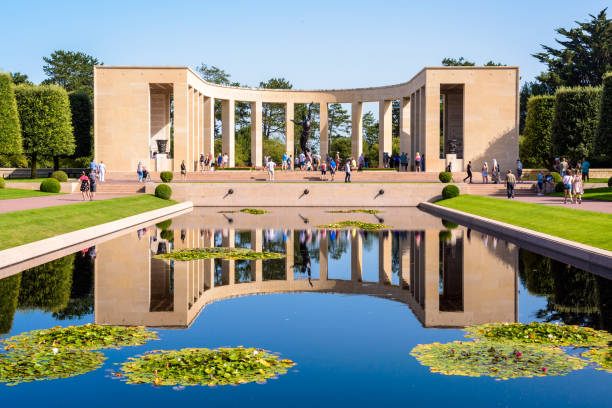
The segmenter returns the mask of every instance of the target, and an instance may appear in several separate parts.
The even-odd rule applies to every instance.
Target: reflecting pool
[[[272,209],[265,215],[220,213],[215,209],[200,209],[167,222],[133,231],[0,280],[0,337],[7,337],[30,330],[87,323],[110,325],[144,325],[158,332],[160,339],[140,346],[105,351],[106,360],[100,369],[72,378],[19,384],[13,388],[0,384],[0,398],[6,406],[100,406],[136,404],[159,406],[179,402],[232,406],[310,406],[314,403],[341,406],[379,406],[385,404],[476,406],[605,406],[612,396],[612,374],[587,367],[564,376],[496,381],[490,378],[472,378],[432,373],[409,354],[417,344],[463,340],[463,326],[491,322],[520,322],[543,321],[580,325],[612,331],[612,280],[531,252],[498,238],[446,222],[414,209],[382,209],[380,214],[330,214],[321,209]],[[298,363],[286,374],[262,384],[215,387],[155,387],[148,385],[129,385],[111,375],[119,363],[150,350],[242,345],[270,350]],[[181,262],[154,257],[179,248],[231,247],[284,253],[283,259],[241,261],[208,259]],[[373,232],[353,229],[323,229],[316,226],[349,219],[383,223],[393,228]]]

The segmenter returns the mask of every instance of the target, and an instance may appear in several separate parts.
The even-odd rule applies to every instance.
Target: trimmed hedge
[[[174,235],[173,231],[171,230],[165,229],[167,230],[162,230],[160,234],[161,239],[162,239],[169,241],[173,241]]]
[[[564,185],[562,181],[558,182],[556,182],[555,187],[555,192],[563,192],[564,190]]]
[[[523,164],[528,167],[540,168],[549,166],[553,158],[551,153],[552,149],[551,136],[555,102],[555,96],[551,95],[539,95],[530,97],[527,103],[527,113],[524,130],[523,134],[525,138],[523,142],[524,146],[522,155]]]
[[[439,180],[443,183],[448,183],[452,181],[452,174],[449,172],[444,171],[439,173]]]
[[[455,223],[444,219],[442,219],[442,223],[444,227],[450,230],[450,229],[454,229],[458,227],[458,224]]]
[[[162,199],[169,200],[171,196],[172,192],[171,187],[165,184],[161,184],[156,187],[155,192],[155,196]]]
[[[160,174],[160,178],[164,183],[171,182],[173,179],[173,172],[169,171],[162,171]]]
[[[21,127],[19,119],[16,99],[10,74],[4,73],[0,73],[0,154],[7,155],[16,155],[22,153],[22,140]]]
[[[163,231],[164,230],[168,230],[172,223],[172,219],[168,219],[168,220],[163,221],[156,224],[156,227]]]
[[[595,145],[597,154],[612,160],[612,72],[605,73],[602,78],[603,86],[599,121]]]
[[[45,192],[55,193],[59,193],[61,188],[61,186],[58,180],[54,178],[49,178],[44,180],[43,180],[40,185],[40,191]]]
[[[561,87],[556,91],[555,98],[554,116],[551,135],[552,145],[552,152],[557,157],[564,157],[575,160],[594,155],[594,143],[597,132],[602,93],[602,87]]]
[[[560,174],[561,173],[555,172],[551,172],[551,176],[552,176],[554,182],[557,183],[562,182],[562,178]]]
[[[59,170],[53,172],[50,177],[56,179],[60,182],[66,182],[68,181],[68,177],[66,173],[63,171]]]
[[[452,185],[445,186],[442,190],[442,195],[444,199],[454,198],[455,197],[459,196],[460,192],[458,187],[456,185],[450,184]]]
[[[0,177],[0,189],[3,188],[7,187],[6,186],[6,184],[4,178]]]
[[[609,178],[607,183],[608,187],[612,187],[612,177]]]

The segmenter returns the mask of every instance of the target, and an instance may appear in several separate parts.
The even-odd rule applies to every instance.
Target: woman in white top
[[[564,195],[564,204],[567,203],[567,199],[569,195],[570,201],[570,202],[574,203],[573,197],[572,194],[572,186],[573,178],[571,172],[571,170],[567,170],[563,177]]]
[[[583,189],[582,178],[580,171],[577,171],[575,176],[573,178],[573,185],[572,183],[573,192],[575,199],[578,204],[582,204],[581,203],[582,194],[584,193]]]
[[[268,170],[269,181],[274,181],[274,171],[275,165],[274,161],[270,159],[267,163],[266,166]]]

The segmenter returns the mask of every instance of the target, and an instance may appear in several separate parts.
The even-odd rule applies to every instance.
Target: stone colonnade
[[[249,102],[251,110],[251,160],[254,167],[263,165],[262,104],[267,103],[285,104],[286,110],[286,151],[288,155],[295,155],[294,127],[293,123],[295,104],[315,103],[320,105],[320,149],[323,157],[329,150],[328,105],[332,103],[351,103],[351,153],[357,159],[363,149],[363,102],[377,102],[379,106],[379,161],[382,165],[383,152],[392,153],[392,102],[399,101],[399,132],[400,152],[405,152],[413,160],[416,152],[421,152],[427,171],[443,171],[448,160],[447,154],[457,150],[455,170],[463,170],[467,161],[490,160],[493,156],[503,163],[513,163],[518,155],[518,67],[426,67],[408,82],[396,85],[368,88],[310,91],[230,87],[207,83],[188,67],[125,67],[97,66],[94,70],[94,108],[95,158],[105,162],[109,171],[133,171],[139,161],[149,165],[149,169],[179,171],[183,160],[189,172],[198,169],[199,154],[229,153],[229,167],[235,166],[235,107],[237,102]],[[222,110],[222,152],[214,151],[215,101],[221,101]],[[167,160],[158,157],[154,165],[151,153],[157,150],[156,141],[173,139],[173,159]]]

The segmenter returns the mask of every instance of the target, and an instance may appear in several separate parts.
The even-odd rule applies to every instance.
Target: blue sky
[[[485,1],[301,1],[135,1],[26,1],[3,2],[3,22],[0,29],[0,70],[25,72],[36,84],[44,79],[42,58],[57,49],[78,50],[93,55],[108,65],[185,65],[194,67],[203,62],[221,67],[232,75],[232,80],[256,87],[260,81],[279,76],[287,78],[298,89],[348,88],[393,84],[407,81],[425,65],[440,65],[441,58],[463,56],[480,64],[492,60],[521,67],[522,81],[530,80],[545,68],[529,55],[539,51],[541,43],[554,45],[555,27],[574,27],[574,20],[584,21],[607,6],[606,1],[517,1],[507,2]]]

